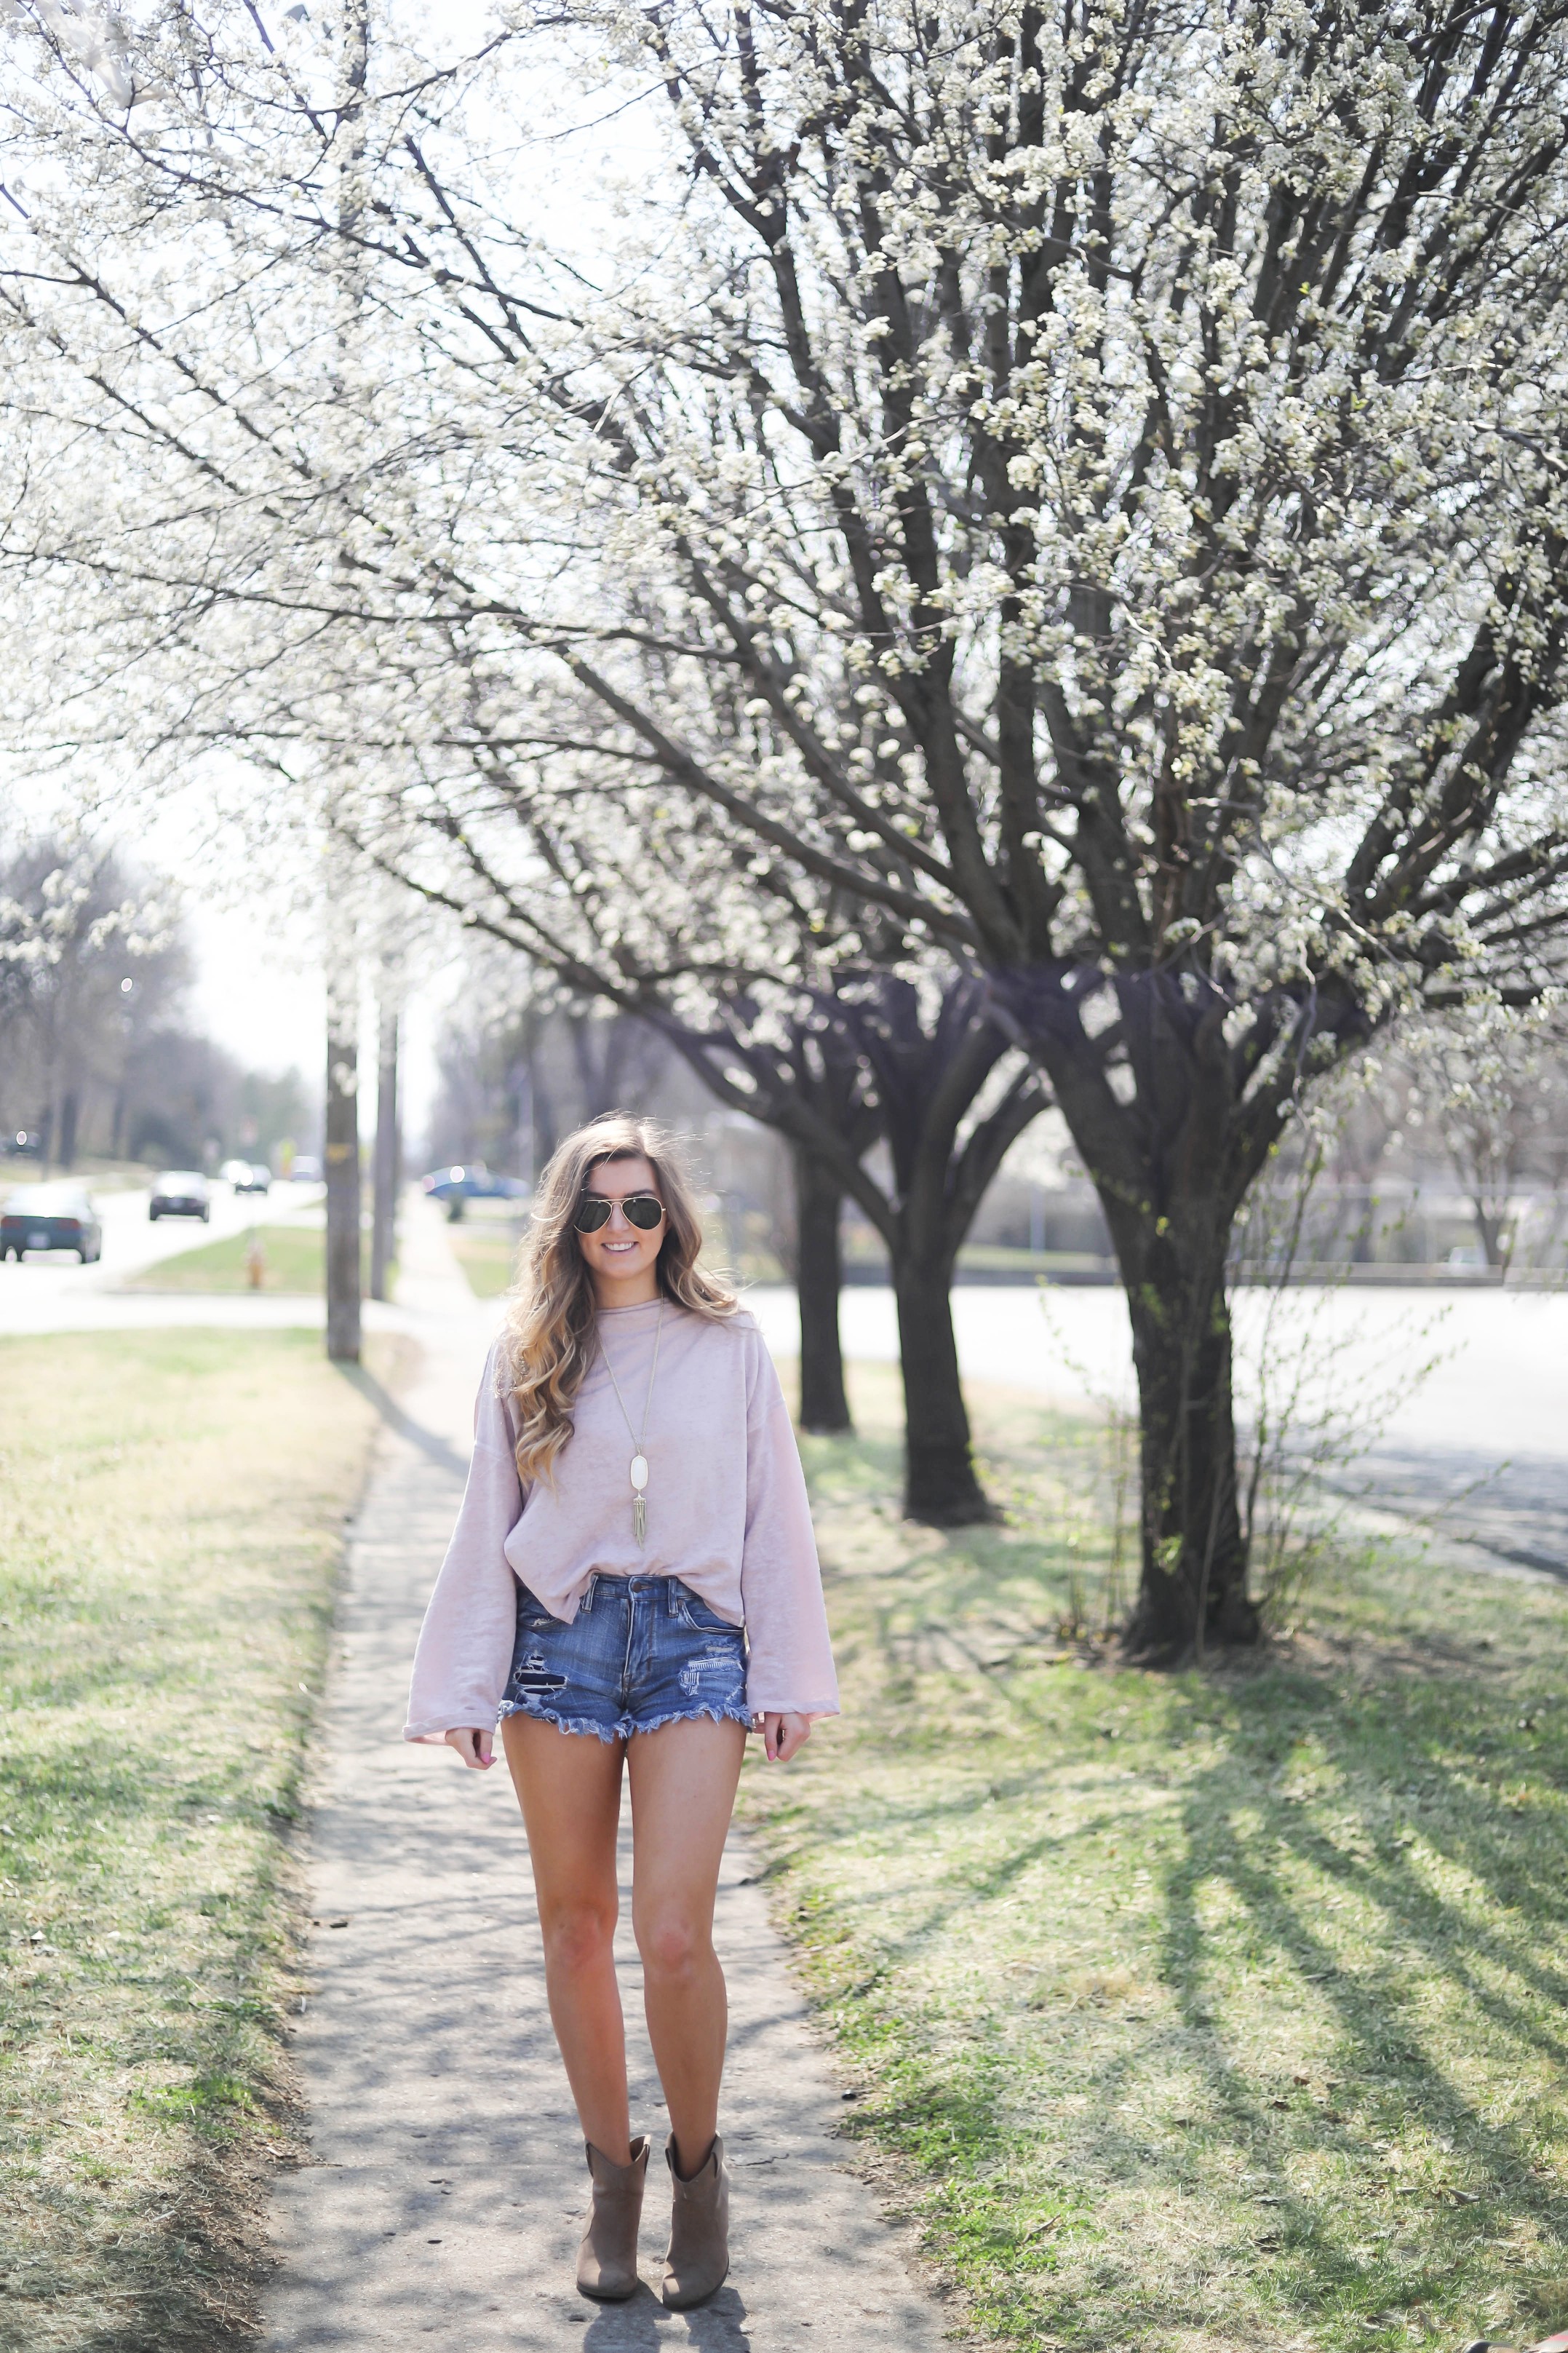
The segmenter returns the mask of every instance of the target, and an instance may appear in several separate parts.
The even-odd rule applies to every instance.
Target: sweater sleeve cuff
[[[758,1692],[748,1687],[746,1704],[755,1716],[760,1717],[767,1712],[800,1714],[814,1722],[837,1715],[841,1713],[838,1699],[819,1697],[807,1699]]]
[[[437,1745],[444,1744],[447,1730],[468,1726],[479,1730],[489,1730],[496,1722],[497,1711],[493,1705],[489,1707],[464,1707],[439,1721],[410,1718],[403,1728],[402,1738],[405,1743]]]

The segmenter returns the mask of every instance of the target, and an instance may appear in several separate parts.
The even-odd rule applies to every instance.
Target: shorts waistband
[[[678,1596],[689,1590],[674,1573],[636,1573],[629,1575],[595,1571],[591,1574],[578,1608],[591,1610],[599,1589],[605,1588],[610,1596],[625,1595],[633,1599],[644,1597],[662,1603],[672,1614],[676,1609]]]

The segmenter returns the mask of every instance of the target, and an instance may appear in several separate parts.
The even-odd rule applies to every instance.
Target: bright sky
[[[234,908],[192,903],[186,927],[196,969],[190,1006],[192,1024],[250,1067],[275,1072],[295,1065],[319,1086],[324,1050],[324,987],[314,923],[286,907],[254,900]],[[454,965],[423,976],[412,990],[403,1032],[404,1130],[411,1149],[416,1149],[428,1117],[437,1079],[434,1045],[458,975]],[[374,1015],[367,1001],[361,1041],[362,1125],[368,1131],[374,1122]]]
[[[319,1087],[324,1058],[324,987],[319,917],[282,851],[268,873],[236,839],[216,841],[195,793],[188,797],[164,795],[155,807],[108,805],[89,826],[94,839],[114,842],[142,874],[173,884],[179,895],[179,916],[195,969],[184,1019],[250,1068],[276,1073],[295,1066]],[[417,1152],[438,1080],[434,1049],[447,1011],[461,986],[462,967],[446,942],[427,938],[411,980],[403,1031],[404,1130],[410,1150]],[[23,777],[7,780],[8,827],[0,846],[69,820],[69,797],[48,782]],[[367,987],[361,1036],[361,1125],[369,1133],[375,1118],[375,1016]]]

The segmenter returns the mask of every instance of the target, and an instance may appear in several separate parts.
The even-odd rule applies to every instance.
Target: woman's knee
[[[604,1960],[612,1951],[616,1921],[616,1906],[595,1899],[552,1905],[542,1914],[542,1927],[547,1960],[552,1964],[574,1971]]]
[[[706,1923],[673,1908],[634,1918],[637,1944],[646,1971],[661,1978],[679,1979],[703,1968],[712,1957],[711,1936]]]

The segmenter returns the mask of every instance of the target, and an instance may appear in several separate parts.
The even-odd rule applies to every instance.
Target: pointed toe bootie
[[[613,2163],[591,2143],[584,2143],[592,2186],[592,2205],[588,2224],[578,2252],[576,2284],[581,2295],[598,2301],[621,2301],[632,2296],[638,2284],[637,2260],[638,2229],[649,2149],[647,2138],[639,2137],[631,2142],[632,2161],[624,2167]]]
[[[701,2167],[690,2179],[682,2179],[677,2168],[673,2134],[665,2149],[673,2188],[671,2235],[661,2294],[665,2306],[675,2311],[691,2308],[711,2296],[724,2281],[729,2268],[728,2227],[729,2183],[721,2139],[716,2136]]]

